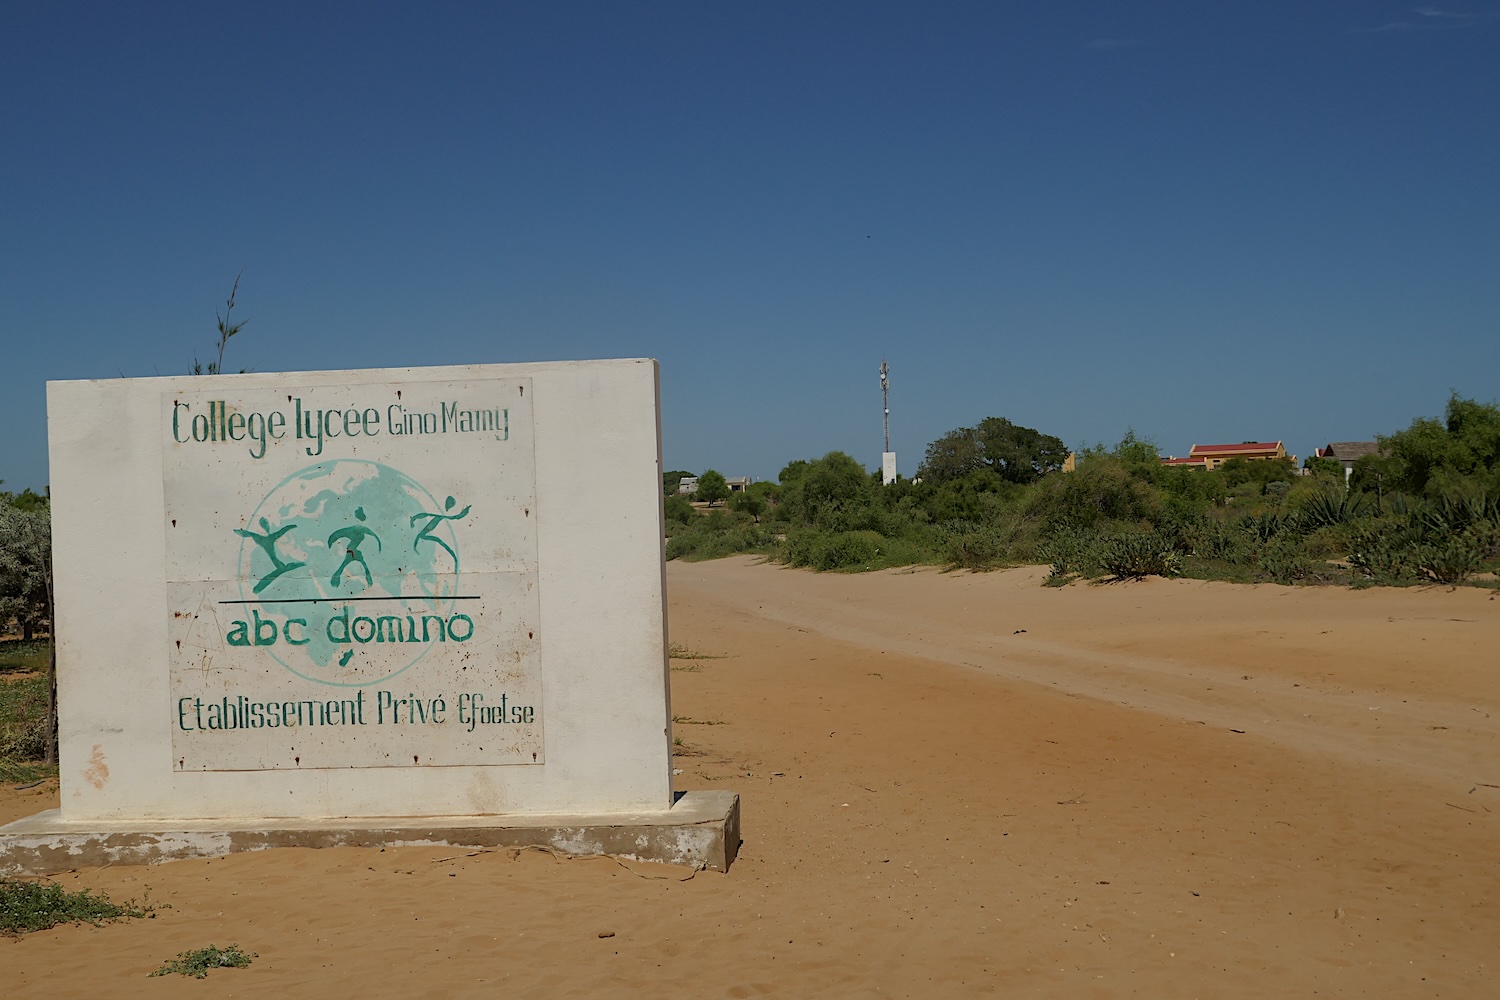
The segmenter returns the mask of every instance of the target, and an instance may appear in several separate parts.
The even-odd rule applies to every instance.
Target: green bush
[[[1211,521],[1198,532],[1192,553],[1206,559],[1224,562],[1233,565],[1243,565],[1249,562],[1252,549],[1246,532],[1234,529],[1220,521]]]
[[[1303,551],[1302,540],[1291,534],[1284,534],[1268,542],[1261,551],[1258,561],[1261,568],[1275,583],[1289,585],[1312,577],[1319,565]]]
[[[1159,523],[1165,518],[1161,497],[1149,484],[1133,476],[1117,461],[1092,459],[1081,469],[1075,473],[1047,475],[1026,495],[1021,508],[1025,515],[1040,522],[1045,537],[1064,530],[1093,528],[1105,522],[1141,523]]]
[[[788,537],[785,549],[785,559],[790,565],[803,566],[826,571],[870,566],[878,560],[883,537],[871,531],[823,531],[812,529],[798,532]]]
[[[176,958],[163,963],[161,967],[149,974],[151,978],[175,973],[201,979],[206,978],[210,970],[221,968],[243,968],[249,966],[256,955],[244,953],[238,945],[233,944],[222,950],[211,944],[205,948],[182,952]]]
[[[749,515],[758,521],[766,509],[767,503],[760,495],[747,491],[741,491],[730,494],[729,507],[732,511]]]
[[[1139,579],[1148,576],[1172,577],[1182,575],[1182,556],[1170,543],[1157,533],[1132,531],[1106,537],[1099,544],[1098,565],[1112,580]]]
[[[36,675],[13,680],[0,680],[0,762],[29,762],[42,760],[45,755],[46,737],[47,683],[45,676]]]
[[[1457,585],[1479,570],[1491,556],[1500,541],[1500,531],[1493,525],[1481,522],[1454,533],[1414,546],[1411,555],[1411,562],[1422,576],[1433,582],[1450,585]]]
[[[779,551],[779,559],[789,565],[824,570],[870,570],[936,562],[937,558],[929,542],[887,537],[870,530],[843,532],[833,532],[814,529],[799,529],[790,533]]]
[[[1225,461],[1213,474],[1220,476],[1231,490],[1246,483],[1252,483],[1262,486],[1274,482],[1290,482],[1296,475],[1295,465],[1290,458],[1271,460],[1248,460],[1237,455]]]
[[[1238,523],[1240,527],[1256,545],[1263,545],[1268,543],[1284,531],[1294,530],[1297,523],[1294,515],[1263,512],[1256,515],[1244,518]]]
[[[788,520],[795,524],[837,532],[868,528],[876,486],[860,464],[846,453],[834,451],[817,460],[792,462],[781,472],[782,500]]]
[[[664,514],[667,522],[686,525],[700,515],[685,496],[679,495],[673,495],[666,498],[664,502]]]
[[[1065,580],[1073,576],[1095,577],[1101,575],[1094,535],[1078,530],[1064,530],[1055,532],[1044,539],[1038,549],[1040,559],[1051,566],[1051,576],[1054,581]]]
[[[1023,487],[1009,483],[987,470],[977,470],[960,477],[939,483],[922,482],[910,488],[910,501],[931,520],[937,522],[984,520],[1000,508],[1014,505],[1017,497],[1026,495],[1034,487]]]
[[[1347,524],[1327,524],[1310,531],[1304,538],[1302,544],[1303,550],[1308,556],[1319,560],[1342,559],[1348,555],[1351,545],[1351,526]]]
[[[86,891],[70,892],[53,883],[31,882],[0,877],[0,934],[11,936],[48,929],[61,924],[85,922],[95,925],[127,917],[143,917],[151,912],[151,908],[139,905],[131,901],[124,904],[113,904],[106,896]]]
[[[1351,567],[1369,581],[1381,585],[1401,585],[1412,581],[1418,573],[1412,557],[1411,544],[1401,531],[1392,530],[1389,525],[1372,518],[1355,524],[1351,527],[1349,561]]]
[[[1371,505],[1362,494],[1346,492],[1341,488],[1320,489],[1303,497],[1297,507],[1298,518],[1304,529],[1309,531],[1332,525],[1346,525],[1367,515]]]
[[[943,560],[953,568],[979,569],[994,568],[1010,561],[1012,548],[1021,529],[1021,522],[1017,517],[996,517],[988,522],[959,521],[943,526],[941,532]]]
[[[731,513],[721,509],[712,511],[705,515],[696,515],[690,524],[674,528],[666,543],[665,558],[692,561],[723,557],[746,552],[769,552],[775,549],[776,535],[756,523],[748,515]]]
[[[1350,526],[1349,564],[1368,581],[1379,584],[1402,584],[1421,580],[1449,585],[1460,584],[1500,556],[1500,507],[1485,496],[1468,497],[1446,497],[1409,504],[1397,497],[1389,517],[1361,519]]]

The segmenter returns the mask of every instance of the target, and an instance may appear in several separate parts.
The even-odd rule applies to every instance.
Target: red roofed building
[[[1187,458],[1169,457],[1161,459],[1163,465],[1200,467],[1211,470],[1217,469],[1229,459],[1238,457],[1248,460],[1275,460],[1292,458],[1295,463],[1295,456],[1288,455],[1281,441],[1271,442],[1247,442],[1236,444],[1193,445]]]
[[[1289,457],[1281,441],[1274,442],[1245,442],[1240,444],[1194,445],[1190,451],[1190,457],[1201,460],[1206,468],[1210,470],[1216,469],[1229,459],[1237,457],[1249,460],[1272,460],[1285,459]]]

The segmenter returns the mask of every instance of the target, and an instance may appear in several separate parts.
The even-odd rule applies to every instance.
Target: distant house
[[[1288,455],[1281,441],[1273,442],[1245,442],[1238,444],[1194,445],[1190,451],[1190,457],[1200,459],[1206,469],[1213,470],[1218,468],[1231,458],[1242,458],[1249,461],[1281,460],[1293,457]]]
[[[1367,455],[1378,454],[1379,447],[1377,442],[1333,442],[1322,448],[1315,449],[1316,457],[1333,459],[1339,461],[1344,470],[1346,481],[1352,473],[1355,463],[1358,459]]]
[[[1248,460],[1274,460],[1291,458],[1295,464],[1295,456],[1289,456],[1281,441],[1269,442],[1245,442],[1238,444],[1193,445],[1187,457],[1168,456],[1160,459],[1162,465],[1197,467],[1212,470],[1217,469],[1230,459],[1238,457]]]
[[[678,484],[678,495],[695,495],[698,491],[699,478],[695,476],[684,476]],[[730,493],[744,492],[753,481],[751,477],[738,477],[726,478],[725,483]]]

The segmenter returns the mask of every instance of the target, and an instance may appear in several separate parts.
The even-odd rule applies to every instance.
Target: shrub
[[[243,968],[249,966],[253,957],[258,957],[253,953],[246,955],[237,945],[233,944],[222,950],[211,944],[205,948],[182,952],[176,958],[166,962],[148,976],[155,977],[175,973],[202,979],[207,977],[209,970],[220,968]]]
[[[1239,523],[1240,528],[1255,542],[1262,545],[1269,542],[1282,532],[1294,529],[1297,519],[1292,515],[1263,512],[1259,514],[1244,518]]]
[[[1258,560],[1261,568],[1275,583],[1288,585],[1307,579],[1313,575],[1317,567],[1314,561],[1303,551],[1300,539],[1288,534],[1275,538],[1262,549]]]
[[[782,496],[788,519],[794,523],[832,531],[856,530],[867,527],[874,490],[870,477],[859,463],[845,453],[834,451],[812,462],[792,462],[781,472]]]
[[[44,760],[46,749],[47,683],[45,676],[39,675],[12,680],[0,680],[0,761],[24,762]]]
[[[1323,560],[1344,558],[1350,550],[1351,526],[1344,524],[1327,524],[1310,532],[1303,540],[1303,550],[1310,557]]]
[[[1093,536],[1077,530],[1063,530],[1046,537],[1038,549],[1039,557],[1051,566],[1051,577],[1055,580],[1065,580],[1076,575],[1090,577],[1099,576],[1101,571]]]
[[[1165,538],[1154,532],[1127,532],[1105,538],[1100,544],[1098,560],[1099,567],[1113,579],[1138,579],[1150,576],[1174,577],[1182,574],[1182,557]]]
[[[65,923],[85,922],[96,925],[125,917],[142,917],[151,912],[151,908],[138,905],[131,901],[122,905],[113,903],[103,894],[96,895],[87,891],[70,892],[53,883],[29,882],[0,877],[0,934],[12,936],[50,928]]]
[[[1411,557],[1410,544],[1401,532],[1391,530],[1380,522],[1373,519],[1355,523],[1351,529],[1349,564],[1373,583],[1384,585],[1398,585],[1409,582],[1416,576],[1417,571]]]
[[[813,529],[798,532],[788,537],[785,549],[785,559],[790,565],[803,566],[825,571],[866,566],[875,562],[881,553],[882,536],[870,531],[850,531],[828,532]]]
[[[740,491],[730,495],[729,506],[732,511],[746,514],[759,521],[761,514],[766,510],[766,501],[759,495],[746,491]]]
[[[756,523],[747,515],[729,513],[723,510],[715,510],[706,515],[696,515],[692,523],[676,529],[666,543],[666,558],[693,561],[727,556],[745,552],[772,550],[776,543],[776,536]]]
[[[1212,560],[1220,561],[1234,565],[1240,565],[1249,562],[1251,549],[1246,532],[1232,529],[1222,522],[1211,521],[1198,532],[1193,549],[1193,554]]]
[[[956,568],[979,569],[992,568],[1006,561],[1019,525],[1016,519],[1009,518],[987,523],[953,522],[942,529],[942,555],[947,564]]]
[[[1479,523],[1463,530],[1413,547],[1411,561],[1423,577],[1434,582],[1450,585],[1457,585],[1479,570],[1500,541],[1500,532],[1491,524]]]
[[[1341,491],[1320,490],[1305,497],[1299,505],[1298,516],[1303,528],[1309,531],[1332,525],[1346,525],[1364,516],[1370,504],[1362,494]]]
[[[1025,500],[1023,510],[1026,515],[1040,521],[1047,536],[1061,530],[1093,528],[1103,522],[1115,521],[1134,524],[1141,522],[1159,523],[1164,517],[1160,495],[1148,484],[1134,477],[1117,462],[1107,460],[1091,461],[1075,473],[1050,475],[1040,481]]]
[[[666,498],[664,505],[664,514],[667,521],[684,525],[688,524],[695,518],[699,516],[691,502],[684,496],[674,494]]]

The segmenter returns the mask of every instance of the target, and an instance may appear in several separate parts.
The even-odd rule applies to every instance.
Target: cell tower
[[[894,483],[897,477],[895,452],[891,451],[889,433],[889,370],[887,362],[883,357],[880,368],[880,380],[883,404],[884,448],[882,455],[882,482],[887,485]]]

